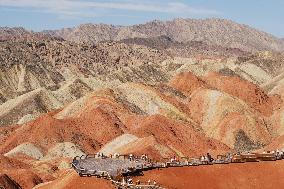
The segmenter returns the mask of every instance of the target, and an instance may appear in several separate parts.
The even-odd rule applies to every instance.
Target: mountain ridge
[[[162,21],[156,20],[140,24],[129,26],[118,26],[103,24],[83,24],[76,27],[50,31],[46,32],[52,35],[63,38],[68,41],[97,43],[97,42],[109,40],[117,41],[132,38],[144,38],[155,37],[164,35],[170,37],[174,40],[179,42],[200,41],[205,42],[210,45],[221,45],[226,47],[237,48],[248,51],[268,50],[277,51],[284,51],[284,41],[276,37],[271,34],[255,29],[247,25],[237,23],[230,20],[213,18],[207,19],[183,19],[179,18],[169,21]]]

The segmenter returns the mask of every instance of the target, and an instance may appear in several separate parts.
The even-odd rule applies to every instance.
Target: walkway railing
[[[284,159],[284,151],[277,151],[258,153],[242,153],[236,154],[218,155],[216,159],[211,158],[210,154],[208,154],[199,158],[195,158],[181,157],[182,161],[177,160],[176,158],[172,158],[170,161],[160,162],[155,162],[143,156],[143,159],[140,159],[131,155],[116,156],[115,158],[109,158],[105,156],[101,155],[90,155],[78,157],[75,157],[72,162],[72,166],[80,176],[95,176],[108,179],[119,188],[147,189],[149,188],[158,189],[162,188],[156,185],[146,184],[139,184],[127,183],[118,181],[115,177],[121,177],[132,174],[137,173],[151,169],[173,167],[195,166],[210,165],[219,164],[242,163],[248,162],[271,161],[275,161]],[[99,170],[95,167],[104,161],[108,161],[108,159],[110,163],[114,162],[115,166],[109,165],[107,166],[113,167],[117,166],[117,170],[112,170],[111,174],[109,169],[105,170]],[[81,162],[84,162],[86,166],[86,161],[94,165],[85,167],[81,165]],[[119,168],[119,163],[123,164]],[[123,160],[119,158],[123,156]]]

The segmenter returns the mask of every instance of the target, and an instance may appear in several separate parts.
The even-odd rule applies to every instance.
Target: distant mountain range
[[[201,41],[211,45],[219,45],[234,48],[239,48],[243,50],[250,51],[262,50],[283,51],[284,49],[284,41],[265,32],[259,31],[246,25],[236,23],[230,20],[218,19],[174,19],[176,20],[163,22],[157,20],[143,24],[130,26],[117,26],[101,24],[86,24],[73,28],[67,28],[55,31],[44,31],[47,33],[63,38],[68,41],[81,42],[96,43],[101,41],[112,40],[116,41],[131,38],[146,38],[160,36],[162,35],[167,36],[178,42]]]
[[[0,28],[0,40],[10,39],[8,37],[17,38],[27,38],[32,36],[34,38],[44,38],[42,37],[54,38],[54,37],[78,43],[88,43],[95,44],[102,41],[118,41],[131,38],[151,38],[161,36],[166,36],[177,42],[183,42],[198,41],[203,42],[209,45],[216,45],[225,47],[236,48],[247,51],[261,51],[265,50],[272,51],[284,51],[284,40],[267,33],[257,30],[246,25],[236,23],[230,20],[218,19],[173,19],[175,20],[162,22],[157,20],[143,24],[128,26],[118,26],[102,24],[85,24],[72,28],[65,28],[58,30],[48,30],[41,32],[30,32],[22,28],[10,28],[4,27]]]
[[[62,38],[59,38],[49,34],[43,33],[45,32],[32,32],[27,30],[22,27],[16,27],[12,28],[6,27],[0,27],[0,41],[12,41],[10,40],[17,41],[23,41],[38,40],[42,40],[53,39],[62,40]]]

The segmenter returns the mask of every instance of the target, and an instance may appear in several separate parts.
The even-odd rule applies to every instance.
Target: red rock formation
[[[210,73],[205,77],[203,78],[205,82],[213,88],[227,93],[231,95],[239,98],[246,102],[247,104],[258,111],[265,116],[270,116],[275,108],[275,106],[279,107],[279,104],[275,104],[275,103],[279,103],[279,101],[274,99],[269,96],[261,89],[256,85],[250,82],[235,76],[226,76],[215,73]]]
[[[55,119],[49,114],[44,115],[40,117],[36,120],[26,124],[25,126],[21,128],[2,145],[0,149],[3,154],[20,144],[26,142],[32,143],[45,150],[45,151],[55,144],[59,142],[68,141],[73,142],[80,145],[84,150],[89,151],[89,153],[93,153],[97,150],[104,144],[122,133],[122,129],[123,125],[115,116],[110,114],[104,110],[98,107],[89,112],[88,111],[83,114],[78,118],[71,118],[63,120]]]
[[[196,76],[190,72],[182,72],[175,76],[169,83],[170,86],[182,92],[188,96],[190,96],[194,90],[201,88],[204,88],[209,87],[206,83]]]
[[[193,129],[191,125],[171,120],[163,116],[157,115],[153,115],[155,116],[138,117],[127,122],[128,127],[133,134],[140,137],[154,136],[158,143],[164,145],[181,156],[196,156],[202,153],[210,152],[215,154],[229,150],[227,146],[215,140],[205,137],[205,135]]]

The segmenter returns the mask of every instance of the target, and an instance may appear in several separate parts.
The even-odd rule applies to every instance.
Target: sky
[[[153,20],[171,20],[175,18],[220,18],[229,19],[239,23],[246,24],[279,37],[284,38],[284,0],[180,0],[176,1],[164,0],[84,0],[0,0],[0,26],[16,27],[20,26],[29,30],[38,31],[49,29],[59,29],[65,27],[73,27],[80,24],[89,23],[103,23],[117,25],[130,25],[144,23]]]

